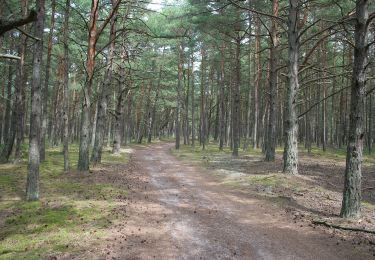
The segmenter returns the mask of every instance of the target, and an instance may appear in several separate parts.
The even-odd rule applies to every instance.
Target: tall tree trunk
[[[120,154],[121,144],[121,121],[123,110],[123,100],[124,96],[128,93],[124,93],[123,86],[120,81],[119,86],[119,91],[116,103],[116,108],[114,112],[114,120],[113,139],[113,144],[112,153],[115,154]]]
[[[255,78],[254,99],[254,118],[253,139],[253,147],[254,149],[258,148],[258,132],[259,110],[259,88],[260,82],[262,75],[261,63],[260,50],[260,37],[261,29],[260,20],[258,16],[255,21],[256,29],[255,51],[256,53],[255,57],[256,67]]]
[[[10,156],[13,148],[16,134],[17,115],[18,113],[17,107],[19,102],[18,100],[19,96],[17,95],[12,95],[12,80],[13,74],[12,65],[9,65],[8,79],[7,90],[7,99],[6,103],[4,129],[3,135],[4,141],[4,146],[1,152],[0,157],[0,163],[4,163],[8,162]],[[11,104],[11,100],[12,96],[14,96],[13,100],[13,104]]]
[[[65,172],[69,171],[69,84],[69,57],[68,38],[69,26],[70,0],[66,0],[65,8],[64,21],[63,33],[64,37],[64,83],[63,81],[64,87],[63,114],[63,143],[64,165],[64,170]],[[43,119],[47,120],[46,119],[47,114],[45,114]],[[47,113],[47,110],[44,111]]]
[[[122,131],[121,129],[122,127],[121,120],[123,117],[123,102],[124,98],[128,95],[129,88],[126,87],[125,82],[125,68],[121,68],[119,73],[120,77],[119,81],[118,82],[118,94],[115,106],[114,115],[113,114],[114,118],[113,141],[112,152],[114,154],[120,154],[121,144],[122,135]],[[125,63],[125,58],[126,54],[125,47],[122,55],[123,63]]]
[[[156,109],[159,96],[160,87],[161,81],[162,72],[162,68],[160,66],[158,82],[156,87],[156,91],[155,98],[152,109],[151,116],[149,124],[148,135],[148,143],[151,143],[152,139],[152,134],[154,127],[156,119]]]
[[[275,152],[277,136],[276,130],[277,118],[277,70],[278,48],[279,43],[278,34],[277,21],[274,19],[272,19],[272,23],[270,49],[270,55],[269,90],[269,97],[268,101],[269,107],[269,115],[267,129],[267,137],[265,143],[265,161],[275,161]],[[273,0],[272,4],[273,8],[273,15],[277,17],[279,8],[279,0]]]
[[[44,19],[45,15],[45,5],[44,0],[38,0],[36,3],[38,18],[35,24],[35,36],[41,40],[35,43],[33,61],[33,71],[31,95],[31,109],[30,124],[29,147],[29,157],[27,181],[26,192],[26,199],[30,201],[39,199],[39,176],[40,154],[40,140],[41,118],[42,113],[40,103],[41,105],[41,74],[42,64],[43,42]]]
[[[187,86],[186,93],[184,90],[185,95],[184,114],[184,120],[185,124],[184,131],[184,143],[185,145],[189,145],[190,144],[189,131],[189,104],[190,78],[190,63],[188,59],[187,60],[188,64],[187,75]],[[185,81],[185,72],[184,74],[184,83]]]
[[[47,56],[46,65],[45,78],[44,87],[42,93],[42,126],[41,130],[40,157],[40,162],[44,162],[45,158],[45,142],[47,126],[48,112],[48,103],[49,97],[48,93],[50,76],[51,70],[51,60],[53,44],[52,43],[54,31],[55,23],[55,14],[56,0],[51,0],[51,10],[52,8],[51,19],[50,30],[48,40]],[[67,38],[66,39],[64,34],[64,42]]]
[[[366,89],[366,68],[368,64],[368,31],[369,21],[368,0],[356,0],[355,38],[354,57],[351,91],[350,122],[347,150],[345,176],[345,181],[341,212],[341,217],[348,218],[355,218],[360,217],[361,209],[361,183],[362,159],[364,132],[363,126],[364,122],[364,113]]]
[[[111,26],[109,39],[110,43],[106,69],[100,95],[98,106],[97,117],[95,118],[96,122],[95,135],[95,139],[91,157],[91,161],[94,163],[101,163],[102,149],[104,143],[105,133],[105,128],[107,121],[106,121],[108,101],[111,90],[111,85],[113,70],[113,59],[115,47],[115,40],[116,34],[115,25],[116,15],[113,15],[111,19]],[[114,5],[114,1],[112,1],[112,5]]]
[[[233,88],[232,95],[233,101],[232,118],[232,127],[233,141],[233,145],[232,156],[234,157],[238,157],[238,151],[240,144],[240,115],[241,117],[240,110],[240,83],[241,63],[240,51],[241,45],[241,39],[239,35],[238,35],[236,40],[235,61],[235,77],[233,81]]]
[[[99,0],[93,0],[91,6],[90,20],[88,40],[88,45],[86,66],[86,70],[87,76],[85,85],[83,89],[83,99],[81,117],[80,143],[79,148],[78,171],[85,171],[89,170],[89,158],[90,136],[90,124],[91,126],[90,117],[91,103],[90,99],[91,97],[95,63],[95,59],[97,36],[97,24],[99,5]]]
[[[290,0],[289,3],[288,32],[288,45],[289,49],[288,54],[289,58],[288,67],[288,83],[286,101],[285,128],[284,166],[283,169],[283,173],[294,174],[298,174],[298,120],[296,112],[297,100],[297,96],[299,87],[298,74],[298,65],[299,43],[299,9],[298,11],[299,0]]]
[[[205,150],[206,140],[205,141],[206,133],[206,127],[205,108],[205,91],[206,93],[205,86],[206,79],[205,76],[205,69],[206,71],[205,64],[205,48],[206,47],[202,46],[201,53],[202,58],[201,61],[201,91],[200,89],[201,94],[200,115],[200,119],[201,123],[200,124],[201,128],[200,135],[200,141],[202,145],[202,149]]]
[[[176,114],[175,133],[176,137],[175,144],[175,148],[176,150],[180,149],[180,132],[181,128],[180,115],[180,110],[182,101],[181,90],[181,82],[183,61],[182,58],[182,53],[183,49],[181,45],[179,45],[178,48],[178,75],[177,94]]]
[[[223,150],[225,139],[225,77],[224,79],[225,73],[225,55],[224,50],[225,52],[225,46],[224,41],[220,52],[221,53],[220,68],[220,98],[219,102],[220,114],[220,118],[219,123],[220,121],[219,140],[219,150]]]
[[[368,127],[368,150],[369,154],[372,154],[372,144],[373,140],[372,131],[372,121],[373,111],[372,104],[372,93],[369,94],[368,111],[368,116],[369,120]]]
[[[195,84],[194,79],[195,81],[194,72],[194,57],[192,53],[191,58],[191,87],[191,113],[192,117],[191,130],[192,141],[191,144],[194,148],[195,145]]]
[[[18,102],[16,108],[17,112],[16,140],[15,153],[15,157],[19,160],[22,156],[22,148],[21,146],[23,142],[24,137],[25,115],[26,113],[25,108],[25,90],[27,79],[25,63],[25,56],[27,45],[27,37],[21,33],[20,38],[19,53],[20,61],[17,72],[16,85],[16,92],[15,95],[19,96],[16,98]],[[23,15],[27,15],[28,4],[28,0],[23,0],[21,4],[22,6],[22,11]],[[26,25],[21,29],[26,30]]]

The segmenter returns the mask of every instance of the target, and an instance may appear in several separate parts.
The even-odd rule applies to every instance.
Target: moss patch
[[[87,248],[97,245],[103,237],[107,236],[110,228],[117,220],[117,216],[112,211],[117,207],[122,206],[127,195],[127,190],[114,181],[104,178],[92,180],[96,176],[109,173],[93,169],[91,173],[82,174],[73,172],[67,174],[63,172],[63,160],[62,149],[59,147],[46,150],[46,160],[40,167],[40,188],[41,200],[36,202],[27,202],[23,200],[27,168],[27,164],[24,159],[18,164],[6,164],[0,165],[0,259],[37,259],[56,256],[65,252],[73,253],[87,250]],[[107,168],[126,163],[129,159],[130,151],[122,150],[119,156],[112,156],[109,151],[105,150],[103,160]],[[70,149],[70,156],[71,168],[75,169],[78,156],[78,147],[74,144]]]

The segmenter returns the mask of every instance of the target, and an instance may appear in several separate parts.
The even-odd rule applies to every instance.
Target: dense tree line
[[[149,10],[149,2],[127,0],[93,1],[53,0],[49,2],[23,0],[3,2],[0,10],[1,88],[0,140],[2,147],[0,158],[1,163],[9,162],[13,152],[14,160],[22,159],[22,146],[28,138],[29,146],[29,164],[27,200],[38,199],[38,165],[45,160],[45,147],[63,144],[65,172],[70,170],[69,144],[79,143],[78,171],[88,171],[91,163],[100,163],[103,147],[111,144],[113,153],[119,153],[121,147],[133,142],[151,141],[164,136],[173,136],[178,150],[181,144],[205,147],[208,142],[216,142],[219,150],[229,146],[235,158],[241,149],[262,149],[266,161],[274,162],[276,146],[283,146],[284,174],[298,174],[298,148],[311,152],[313,145],[322,149],[347,147],[347,155],[342,213],[342,217],[358,217],[360,213],[361,185],[361,170],[363,146],[371,153],[374,139],[373,115],[374,65],[374,3],[368,0],[346,1],[321,0],[311,1],[290,0],[208,1],[169,1],[160,12]]]

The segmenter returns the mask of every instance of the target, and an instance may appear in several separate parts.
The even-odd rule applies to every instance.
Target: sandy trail
[[[215,177],[203,169],[180,161],[168,153],[172,144],[162,144],[136,150],[132,159],[140,172],[148,177],[150,187],[137,198],[145,198],[139,204],[146,209],[135,221],[129,220],[128,225],[134,225],[134,230],[139,224],[144,231],[143,236],[147,238],[147,243],[131,247],[117,257],[121,258],[144,259],[331,259],[369,259],[373,256],[364,252],[357,251],[349,242],[338,242],[325,234],[308,226],[300,226],[291,222],[280,209],[255,198],[242,194],[220,184]]]

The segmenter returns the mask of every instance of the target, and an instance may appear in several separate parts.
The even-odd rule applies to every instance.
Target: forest
[[[0,5],[0,259],[330,259],[372,259],[375,255],[375,99],[375,2],[370,0],[52,0],[1,0]]]

